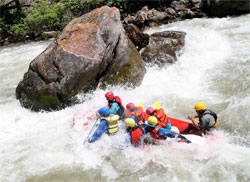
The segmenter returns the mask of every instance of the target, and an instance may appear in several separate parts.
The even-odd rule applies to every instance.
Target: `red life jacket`
[[[143,121],[147,121],[150,115],[145,112],[143,112]]]
[[[122,102],[119,96],[114,96],[114,99],[111,101],[109,101],[109,109],[111,107],[112,103],[116,102],[116,103],[124,109],[124,105],[123,107]]]
[[[166,125],[165,127],[166,127],[169,121],[167,116],[164,112],[163,108],[159,108],[161,109],[157,110],[156,114],[154,115],[158,120]]]
[[[143,119],[143,108],[141,107],[137,107],[136,106],[137,110],[135,113],[136,118],[137,117],[139,121],[142,121]]]
[[[127,109],[125,109],[126,117],[125,115],[126,118],[130,117],[131,113],[132,112]]]
[[[119,96],[115,96],[114,98],[117,103],[124,109],[124,107],[121,100]]]
[[[134,112],[130,112],[129,118],[132,114],[133,115],[137,118],[138,121],[143,121],[143,108],[141,107],[136,107],[136,111]]]
[[[156,128],[149,127],[151,128],[150,135],[154,138],[160,140],[164,140],[167,138],[164,136],[158,136],[157,132],[158,134],[158,129]],[[158,128],[166,128],[164,127],[165,125],[165,124],[161,122],[157,122],[159,123],[156,125]]]
[[[114,96],[114,98],[111,102],[110,100],[108,105],[110,109],[113,103],[117,103],[120,107],[120,108],[117,112],[118,115],[121,116],[122,116],[125,111],[125,109],[123,105],[122,106],[122,102],[119,96]]]
[[[134,145],[138,144],[140,140],[140,138],[143,134],[143,132],[141,128],[138,128],[136,129],[130,133],[132,142]]]

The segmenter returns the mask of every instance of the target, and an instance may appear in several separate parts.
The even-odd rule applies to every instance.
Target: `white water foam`
[[[248,49],[249,45],[250,31],[249,23],[250,15],[237,18],[209,19],[196,19],[179,22],[148,31],[178,30],[187,32],[183,53],[175,64],[164,68],[148,67],[142,85],[135,89],[128,89],[121,87],[111,87],[106,90],[97,90],[90,94],[85,95],[81,94],[77,96],[85,102],[56,112],[44,112],[36,113],[21,107],[19,103],[15,98],[15,87],[21,79],[28,66],[29,62],[49,44],[44,42],[1,48],[0,53],[0,85],[1,89],[0,112],[1,119],[0,126],[0,181],[151,181],[236,181],[250,181],[249,169],[250,155],[249,133],[250,129],[249,120],[249,65],[250,55]],[[145,107],[150,106],[157,100],[161,103],[168,115],[185,120],[188,113],[193,113],[193,105],[199,101],[205,102],[207,106],[219,114],[220,122],[219,128],[215,135],[218,138],[208,138],[206,145],[189,144],[164,141],[158,146],[147,146],[143,149],[130,147],[120,150],[124,141],[125,133],[121,132],[111,137],[104,135],[97,143],[83,145],[83,141],[95,119],[95,112],[106,103],[104,95],[107,90],[112,90],[115,94],[120,96],[125,104],[129,102],[143,102]],[[88,125],[82,126],[89,120]]]

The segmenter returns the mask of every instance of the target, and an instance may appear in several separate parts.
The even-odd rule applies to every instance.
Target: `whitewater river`
[[[98,90],[88,95],[77,95],[83,103],[55,112],[42,112],[36,113],[22,107],[15,97],[15,88],[27,70],[30,62],[49,45],[51,41],[17,44],[0,48],[0,182],[72,182],[120,181],[127,182],[140,181],[203,182],[250,182],[250,29],[250,14],[239,17],[216,19],[194,19],[163,26],[146,31],[150,33],[167,30],[178,30],[187,32],[183,53],[175,64],[160,69],[147,67],[147,71],[141,86],[135,89],[127,89],[120,87],[108,88],[120,96],[125,104],[129,102],[143,102],[145,107],[152,106],[157,99],[169,116],[186,120],[188,114],[195,114],[193,107],[199,101],[205,102],[206,106],[218,114],[220,121],[218,130],[213,137],[208,137],[205,145],[178,143],[171,141],[164,141],[160,146],[147,146],[142,149],[129,147],[122,150],[125,133],[121,130],[119,134],[111,137],[104,135],[101,140],[93,144],[83,145],[83,141],[87,134],[91,125],[95,120],[95,110],[106,104],[104,95],[107,90]],[[83,124],[89,120],[90,124],[83,128]]]

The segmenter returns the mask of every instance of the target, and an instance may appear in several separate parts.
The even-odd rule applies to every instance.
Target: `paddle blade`
[[[158,101],[157,100],[154,104],[153,108],[156,110],[160,109],[161,107],[160,103]]]
[[[193,143],[200,144],[200,145],[204,144],[206,140],[204,140],[206,139],[202,137],[197,135],[190,134],[184,135],[181,134],[179,135],[185,138],[191,142]]]
[[[142,107],[144,110],[144,104],[141,102],[140,101],[137,105],[137,107]]]

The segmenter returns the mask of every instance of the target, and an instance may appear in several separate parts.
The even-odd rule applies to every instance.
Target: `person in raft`
[[[131,143],[134,147],[138,147],[142,144],[141,137],[146,133],[145,129],[144,129],[138,125],[136,123],[134,119],[130,118],[126,118],[125,121],[126,131],[127,129],[128,134],[127,143]]]
[[[212,111],[208,109],[206,109],[205,104],[201,102],[198,102],[195,106],[194,108],[197,114],[197,115],[193,117],[190,113],[190,115],[188,115],[188,120],[189,118],[192,122],[192,124],[188,124],[190,125],[181,133],[183,134],[187,134],[189,131],[194,129],[194,128],[198,129],[198,135],[207,134],[211,131],[217,127],[218,123],[217,114]],[[197,118],[199,119],[199,123],[198,124],[195,120],[195,118]]]
[[[135,123],[141,126],[144,118],[143,117],[143,108],[141,107],[137,107],[133,104],[135,103],[129,103],[126,105],[127,113],[127,118],[131,118],[135,120],[133,121],[137,122]]]
[[[178,132],[174,131],[170,131],[164,127],[166,127],[166,125],[165,124],[159,121],[158,120],[155,116],[150,116],[148,119],[147,123],[153,126],[151,126],[145,125],[147,126],[146,129],[147,132],[150,132],[151,137],[158,140],[165,140],[167,137],[174,138],[175,136]]]
[[[99,113],[101,117],[100,118],[100,123],[98,127],[92,136],[88,139],[86,139],[86,142],[93,143],[101,138],[101,137],[105,132],[109,135],[113,135],[117,133],[119,129],[118,124],[119,117],[118,115],[114,115],[110,114],[108,109],[104,107],[100,109],[99,108]]]
[[[163,128],[170,130],[171,130],[171,122],[168,118],[163,109],[164,108],[157,109],[151,108],[153,107],[149,107],[146,109],[146,113],[150,116],[155,116],[162,124],[163,122]]]
[[[122,102],[119,96],[114,96],[113,92],[107,92],[105,95],[106,98],[108,102],[109,113],[111,114],[115,114],[119,115],[119,116],[121,120],[125,118],[126,115],[124,105],[123,107]]]

